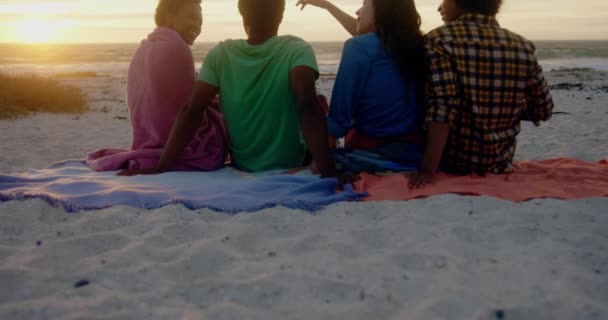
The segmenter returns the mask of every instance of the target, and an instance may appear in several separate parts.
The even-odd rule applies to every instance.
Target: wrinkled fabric
[[[504,174],[486,174],[482,176],[474,174],[461,176],[438,173],[434,182],[421,189],[408,189],[409,174],[397,174],[389,176],[378,176],[365,173],[361,175],[362,179],[355,184],[355,191],[370,193],[364,201],[401,200],[408,200],[418,198],[423,198],[441,194],[452,194],[494,197],[509,201],[518,202],[544,198],[567,199],[576,199],[594,197],[608,197],[608,161],[604,160],[598,163],[591,163],[575,159],[560,158],[540,161],[524,161],[514,164],[514,173]]]
[[[146,169],[155,167],[166,144],[178,113],[182,107],[190,101],[196,80],[193,56],[190,48],[175,31],[160,26],[142,42],[130,64],[127,82],[127,97],[132,129],[132,144],[130,150],[105,149],[94,152],[88,155],[86,162],[95,171],[107,171],[125,168],[132,169]],[[207,110],[205,119],[189,144],[179,157],[172,170],[185,171],[201,170],[206,171],[215,170],[223,166],[229,150],[228,137],[217,98]]]
[[[293,168],[301,165],[306,155],[307,147],[300,128],[297,100],[291,85],[290,75],[293,68],[303,67],[314,73],[318,78],[318,68],[315,55],[311,45],[299,38],[287,35],[273,37],[260,44],[252,45],[246,40],[227,40],[221,42],[207,53],[199,75],[199,81],[215,86],[219,88],[222,111],[230,137],[231,158],[234,164],[245,170],[255,172],[268,170]]]
[[[337,149],[333,151],[333,155],[336,161],[336,165],[340,172],[350,174],[354,174],[362,172],[382,174],[401,172],[413,172],[417,171],[422,160],[424,146],[421,144],[413,144],[405,142],[395,142],[384,144],[377,148],[365,150],[355,149]]]
[[[367,194],[354,192],[352,186],[346,186],[344,191],[336,192],[338,184],[337,179],[322,179],[308,171],[294,175],[284,174],[280,171],[253,173],[242,172],[230,167],[211,172],[169,172],[157,175],[141,175],[130,177],[115,176],[115,172],[94,172],[81,161],[70,161],[51,166],[47,169],[37,170],[32,169],[22,174],[0,175],[0,201],[8,201],[28,199],[42,199],[55,206],[62,207],[71,212],[101,209],[121,205],[147,209],[154,209],[173,204],[182,204],[190,209],[201,209],[206,208],[231,214],[279,206],[313,212],[327,205],[342,201],[359,200]]]
[[[331,106],[327,118],[327,125],[329,134],[335,137],[345,137],[350,130],[354,130],[366,136],[381,138],[387,138],[408,135],[421,131],[422,127],[423,113],[418,106],[415,82],[411,76],[402,74],[377,33],[373,32],[352,38],[345,43],[331,98]]]

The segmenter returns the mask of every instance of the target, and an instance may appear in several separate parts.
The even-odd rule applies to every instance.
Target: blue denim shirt
[[[396,65],[384,49],[380,39],[375,32],[350,39],[345,43],[342,58],[333,90],[327,122],[329,134],[335,137],[343,137],[352,128],[365,135],[378,138],[391,137],[408,134],[418,131],[422,125],[422,120],[416,104],[416,93],[414,81],[402,77]]]

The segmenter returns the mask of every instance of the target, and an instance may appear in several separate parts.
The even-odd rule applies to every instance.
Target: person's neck
[[[272,31],[274,32],[250,32],[248,36],[247,42],[253,45],[257,45],[261,44],[265,42],[271,38],[277,36],[278,32],[276,31]]]

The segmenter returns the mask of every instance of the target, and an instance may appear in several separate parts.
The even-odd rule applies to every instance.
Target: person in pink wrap
[[[179,110],[190,101],[195,86],[196,76],[193,56],[190,47],[201,32],[202,22],[201,0],[160,0],[156,11],[155,20],[157,27],[146,39],[142,41],[130,64],[127,82],[127,97],[132,129],[132,145],[130,150],[103,149],[89,154],[86,161],[89,166],[96,171],[127,170],[145,170],[155,167],[167,142]],[[221,168],[226,160],[229,150],[228,136],[216,98],[209,109],[207,108],[200,127],[171,169],[175,171],[211,171]]]

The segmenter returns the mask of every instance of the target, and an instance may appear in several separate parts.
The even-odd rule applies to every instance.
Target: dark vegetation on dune
[[[80,113],[88,110],[87,103],[80,89],[65,84],[56,79],[48,78],[32,75],[8,75],[0,73],[0,119],[9,119],[26,115],[33,112],[64,113]]]

